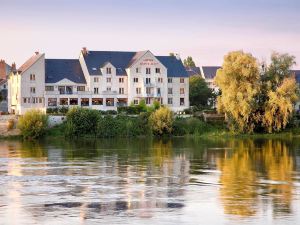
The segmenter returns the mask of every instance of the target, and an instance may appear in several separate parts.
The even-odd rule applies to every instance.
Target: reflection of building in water
[[[294,161],[289,149],[284,142],[280,141],[270,140],[262,142],[260,146],[256,145],[254,141],[241,140],[236,143],[230,143],[233,150],[226,151],[223,158],[220,158],[217,162],[219,170],[221,170],[220,182],[222,186],[220,190],[220,197],[224,207],[225,213],[228,214],[243,216],[251,216],[256,214],[258,207],[261,202],[259,193],[264,193],[264,199],[270,198],[270,201],[261,201],[266,204],[272,203],[273,215],[290,213],[293,189],[292,176],[294,169]]]

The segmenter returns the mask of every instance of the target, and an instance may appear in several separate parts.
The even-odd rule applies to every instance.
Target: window
[[[76,98],[70,98],[70,105],[78,105],[78,99]]]
[[[97,83],[99,82],[99,78],[98,77],[94,77],[94,82]]]
[[[184,78],[180,78],[180,83],[184,83]]]
[[[107,98],[106,101],[106,106],[114,106],[114,98]]]
[[[180,94],[184,94],[184,88],[180,88]]]
[[[172,78],[168,78],[168,83],[172,83]]]
[[[107,91],[111,91],[111,87],[107,87],[106,89]]]
[[[40,104],[43,103],[43,98],[39,98],[39,102]]]
[[[146,84],[150,84],[151,82],[151,78],[146,78]]]
[[[45,89],[47,91],[54,91],[54,86],[46,86]]]
[[[134,105],[138,105],[138,100],[136,99],[134,99]]]
[[[107,78],[106,81],[107,79],[107,83],[111,83],[111,78]]]
[[[27,102],[27,98],[23,98],[23,103],[26,103]]]
[[[151,74],[151,68],[146,68],[146,74]]]
[[[103,105],[103,99],[101,98],[92,98],[92,105]]]
[[[168,98],[168,104],[171,105],[173,104],[173,99],[172,98]]]
[[[161,95],[161,89],[159,88],[157,88],[157,95]]]
[[[184,98],[180,98],[180,104],[182,107],[185,103],[184,102]]]
[[[151,104],[151,98],[146,98],[146,104],[149,104],[147,105]]]
[[[30,81],[35,81],[35,74],[30,74]]]
[[[168,88],[168,94],[173,94],[172,89],[173,88]]]
[[[6,89],[6,85],[4,83],[3,88]]]
[[[157,68],[155,69],[156,73],[160,73],[160,68]]]
[[[68,105],[68,98],[60,98],[60,105]]]
[[[66,86],[66,93],[68,94],[72,94],[73,92],[73,87],[71,86]]]
[[[158,83],[163,83],[163,78],[158,78]]]
[[[141,94],[141,88],[136,88],[136,94]]]
[[[106,73],[109,74],[113,73],[112,72],[112,69],[109,67],[106,68]]]
[[[57,98],[48,98],[48,106],[57,106]]]
[[[139,67],[136,68],[136,73],[140,73],[141,71]]]
[[[30,90],[31,93],[36,93],[36,91],[35,87],[31,87]]]
[[[99,89],[98,88],[94,88],[94,94],[98,94],[99,93]]]
[[[124,94],[124,88],[119,88],[119,94]]]
[[[59,86],[58,89],[60,94],[65,94],[65,87],[63,86]]]
[[[77,91],[85,91],[85,86],[77,86]]]
[[[151,93],[151,88],[150,87],[146,87],[146,94],[150,95]]]
[[[119,78],[119,83],[124,83],[124,78]]]
[[[81,106],[89,106],[89,98],[81,98]]]
[[[138,78],[132,78],[134,79],[134,83],[137,83],[138,82]]]

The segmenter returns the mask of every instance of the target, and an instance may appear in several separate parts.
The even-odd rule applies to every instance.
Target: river
[[[300,224],[300,139],[219,139],[207,140],[191,138],[175,138],[161,140],[139,139],[74,140],[54,139],[35,142],[1,140],[0,146],[0,224],[99,224],[153,224],[157,225],[164,224],[289,224]]]

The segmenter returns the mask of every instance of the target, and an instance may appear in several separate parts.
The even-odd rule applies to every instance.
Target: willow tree
[[[221,69],[218,70],[215,79],[216,84],[221,90],[222,94],[217,99],[217,107],[218,111],[225,114],[230,128],[234,131],[245,133],[252,133],[256,124],[259,120],[259,116],[257,113],[258,107],[257,96],[260,92],[260,76],[258,62],[251,54],[245,53],[242,51],[235,51],[229,53],[224,57],[224,61]]]
[[[264,100],[263,105],[262,124],[266,131],[270,133],[274,131],[279,131],[285,128],[289,121],[293,113],[294,105],[298,98],[297,93],[297,85],[296,80],[294,76],[291,72],[291,68],[295,63],[295,58],[287,54],[283,54],[273,53],[271,57],[271,62],[270,64],[263,73],[262,78],[262,84],[263,88],[262,95]]]

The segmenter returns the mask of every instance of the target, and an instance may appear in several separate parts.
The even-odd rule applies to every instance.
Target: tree
[[[208,101],[214,97],[212,89],[210,89],[204,79],[200,76],[194,75],[196,76],[191,76],[189,80],[189,93],[190,103],[192,106],[203,107],[208,106]]]
[[[218,70],[215,79],[216,84],[221,90],[222,94],[217,99],[217,108],[220,113],[225,113],[229,126],[231,130],[244,133],[253,132],[255,126],[259,119],[257,113],[258,106],[257,103],[256,98],[260,91],[260,77],[258,64],[256,59],[251,54],[245,53],[242,51],[236,51],[228,53],[224,58],[224,61],[221,69]]]
[[[222,69],[218,70],[215,80],[216,84],[221,88],[221,94],[217,100],[218,111],[225,113],[230,128],[235,131],[250,133],[254,131],[259,131],[264,130],[270,133],[284,129],[288,123],[293,113],[294,105],[298,98],[298,91],[295,77],[291,73],[291,68],[295,63],[294,57],[287,54],[283,54],[273,53],[271,57],[271,62],[269,66],[265,66],[260,71],[256,58],[239,50],[238,52],[232,52],[225,56]]]
[[[262,123],[266,131],[270,133],[274,131],[279,131],[285,128],[289,121],[292,115],[294,108],[294,103],[298,100],[297,91],[297,85],[295,77],[291,74],[291,68],[295,63],[295,57],[286,54],[273,53],[271,57],[271,63],[267,68],[262,74],[262,87],[263,92],[261,93],[262,105]]]
[[[184,59],[184,66],[187,67],[195,67],[196,66],[194,61],[193,60],[191,56],[188,56],[187,59]]]
[[[169,108],[165,107],[161,107],[152,113],[149,119],[150,125],[152,129],[153,134],[160,136],[166,134],[171,134],[174,120],[172,111]]]

